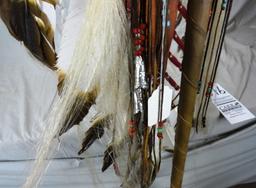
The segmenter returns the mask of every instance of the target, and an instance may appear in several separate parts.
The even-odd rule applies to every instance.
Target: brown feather
[[[38,23],[35,14],[34,16],[35,11],[32,11],[31,7],[33,7],[28,1],[24,0],[17,1],[9,0],[5,0],[0,2],[0,15],[3,21],[7,27],[11,35],[18,40],[23,42],[24,44],[33,55],[35,57],[40,61],[50,68],[56,71],[56,56],[54,48],[53,35],[53,30],[48,28],[52,28],[47,17],[44,13],[38,13],[38,18],[42,20],[45,26],[45,28],[40,27]]]

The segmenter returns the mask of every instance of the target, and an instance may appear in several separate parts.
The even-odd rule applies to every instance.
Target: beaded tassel
[[[159,139],[163,139],[163,133],[164,123],[163,122],[159,122],[157,129],[157,136]]]
[[[135,122],[132,120],[131,119],[128,123],[128,133],[130,137],[133,137],[135,135],[136,131]]]
[[[206,93],[206,97],[210,97],[212,93],[213,86],[213,82],[209,82],[208,85],[208,87]]]

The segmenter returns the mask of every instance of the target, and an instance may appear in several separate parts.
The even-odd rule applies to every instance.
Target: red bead
[[[138,50],[134,52],[134,55],[137,56],[141,56],[142,54],[143,53],[139,50]]]
[[[140,24],[140,28],[141,30],[145,30],[146,26],[146,24]]]
[[[138,34],[139,32],[138,28],[135,28],[132,30],[134,34]]]
[[[133,120],[129,120],[128,123],[128,125],[134,125],[135,124]]]
[[[163,139],[163,134],[161,133],[157,133],[157,137],[160,139]]]
[[[141,33],[141,29],[137,28],[135,28],[131,31],[135,34],[140,34]]]
[[[129,136],[133,137],[136,132],[136,129],[134,128],[129,128],[128,131]]]
[[[164,122],[162,121],[158,123],[158,127],[163,128],[164,126]]]
[[[141,47],[140,50],[142,52],[146,49],[143,47]]]
[[[144,35],[140,35],[140,40],[144,41],[145,40],[145,36]]]
[[[135,40],[134,44],[135,42],[135,45],[141,45],[142,44],[142,40]]]
[[[214,84],[213,82],[209,82],[208,85],[211,89],[212,88]]]

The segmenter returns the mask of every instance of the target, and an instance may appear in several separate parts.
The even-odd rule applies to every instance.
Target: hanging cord
[[[201,91],[199,87],[198,94],[202,91],[202,93],[197,114],[195,123],[196,125],[196,131],[198,131],[199,122],[200,122],[199,118],[201,117],[200,115],[202,112],[202,117],[201,121],[204,128],[205,127],[206,117],[207,110],[211,92],[215,78],[216,73],[214,73],[216,70],[218,66],[219,56],[220,56],[223,39],[226,26],[227,23],[228,11],[225,11],[225,15],[221,31],[221,34],[219,42],[217,49],[217,54],[214,61],[213,67],[211,72],[212,73],[208,72],[210,71],[211,64],[209,64],[206,71],[206,76],[205,74],[206,79],[203,86],[203,90]],[[212,16],[211,22],[209,25],[208,30],[210,31],[208,37],[208,44],[206,48],[206,52],[209,50],[209,43],[211,39],[210,37],[213,30],[209,28],[213,27],[214,14],[217,10],[217,3],[215,2],[213,6],[213,10],[211,13],[211,18]],[[219,27],[221,20],[220,20],[223,14],[224,8],[223,10],[224,5],[223,7],[224,0],[221,6],[221,11],[217,19],[217,24],[216,29],[214,34],[213,47],[214,48],[217,41],[217,37]],[[202,86],[202,81],[205,68],[206,59],[207,57],[207,53],[206,53],[205,53],[203,65],[201,69],[201,73],[199,82],[200,86],[201,88]],[[213,54],[215,50],[213,48],[211,51],[210,58],[210,62],[213,58]],[[211,73],[210,80],[208,82],[207,79]]]
[[[204,108],[204,106],[203,99],[205,98],[205,94],[207,98],[208,93],[209,90],[211,90],[212,84],[209,82],[207,86],[207,78],[202,86],[202,82],[206,61],[207,53],[205,53],[203,65],[201,71],[201,72],[199,83],[201,88],[203,85],[203,91],[200,91],[203,93],[200,102],[200,104],[197,116],[196,122],[196,130],[197,132],[199,128],[198,125],[199,119],[197,118],[200,118],[200,113],[202,108]],[[215,30],[213,46],[214,47],[215,42],[216,42],[218,30],[218,26],[220,22],[221,14],[219,14],[217,25],[216,29]],[[205,52],[207,52],[209,48],[209,44],[210,38],[212,31],[213,30],[209,28],[210,30],[210,32],[208,36],[208,44]],[[206,75],[206,79],[210,73],[209,74],[210,67],[211,65],[209,64],[207,68]],[[213,54],[213,50],[211,52],[210,59],[211,61]],[[204,126],[204,119],[203,122],[203,128]],[[212,17],[212,23],[214,18]],[[200,90],[200,88],[198,91],[199,94]],[[213,17],[214,13],[212,13],[212,15]]]
[[[224,23],[222,29],[221,34],[222,32],[221,38],[220,36],[221,43],[219,45],[218,49],[217,58],[215,60],[215,64],[214,68],[213,73],[212,75],[209,83],[214,83],[216,76],[219,63],[219,59],[220,57],[221,51],[223,44],[224,38],[226,31],[226,27],[228,23],[228,20],[232,4],[232,2],[231,0],[227,2],[225,0],[222,6],[222,11],[224,11],[224,9],[227,9],[225,13]],[[203,109],[203,114],[202,118],[203,118],[202,120],[205,124],[207,112],[209,104],[210,99],[210,95],[206,97],[205,102]]]
[[[201,69],[200,77],[198,83],[198,89],[197,94],[200,94],[201,91],[203,93],[200,100],[199,105],[199,109],[197,114],[195,123],[196,129],[197,132],[198,130],[198,126],[199,118],[202,106],[205,91],[206,87],[206,83],[205,82],[202,86],[202,82],[204,71],[206,64],[207,53],[204,54],[204,59],[202,64]],[[208,31],[209,31],[207,39],[207,45],[205,51],[206,53],[209,49],[209,47],[210,37],[213,31],[213,30],[209,28],[212,28],[214,19],[214,13],[216,9],[217,5],[217,2],[215,1],[214,0],[210,14],[210,21],[208,25]],[[209,67],[208,65],[206,73],[206,78],[207,76],[209,71]],[[216,33],[218,28],[216,27],[215,33],[215,37],[216,37]],[[214,42],[215,44],[215,39]]]
[[[167,20],[167,15],[168,9],[167,4],[168,6],[168,0],[162,0],[163,5],[162,12],[162,42],[161,46],[162,50],[160,66],[160,80],[159,91],[159,95],[158,102],[159,100],[158,107],[158,122],[157,126],[158,128],[157,135],[159,139],[162,139],[163,137],[162,131],[163,127],[162,118],[163,98],[164,88],[164,64],[166,60],[165,56],[166,56],[165,52],[166,50],[165,48],[167,47],[166,30],[167,24],[170,24],[170,20]],[[168,50],[169,52],[169,49]]]

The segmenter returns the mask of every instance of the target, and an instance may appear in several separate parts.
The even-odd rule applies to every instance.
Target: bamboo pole
[[[199,75],[202,62],[207,34],[207,30],[212,2],[212,0],[189,0],[188,5],[188,17],[185,38],[185,46],[183,63],[182,68],[182,74],[180,96],[178,112],[178,116],[175,143],[172,171],[170,187],[173,188],[181,188],[182,184],[183,177],[188,145],[190,135],[190,131],[192,126],[193,115],[198,84]]]

